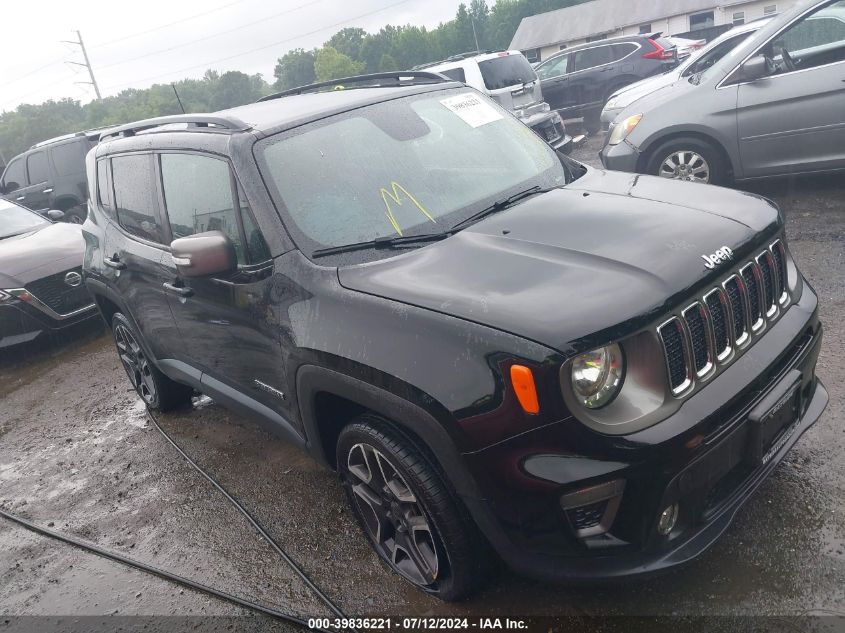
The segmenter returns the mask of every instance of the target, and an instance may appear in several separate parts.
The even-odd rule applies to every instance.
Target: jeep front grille
[[[763,330],[766,323],[775,320],[788,301],[786,274],[786,255],[782,240],[776,240],[771,247],[739,267],[738,272],[730,274],[718,287],[707,289],[700,298],[683,308],[679,315],[673,315],[656,329],[663,347],[669,384],[673,395],[681,395],[692,387],[696,379],[705,380],[714,374],[717,367],[729,364],[733,359],[736,351],[749,343],[752,335]]]

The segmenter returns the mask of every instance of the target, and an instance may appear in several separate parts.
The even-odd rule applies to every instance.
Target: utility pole
[[[470,15],[470,19],[474,38],[475,42],[476,51],[480,51],[474,20],[471,14]]]
[[[90,77],[90,82],[75,82],[78,83],[83,83],[93,85],[97,99],[101,100],[101,94],[93,72],[82,37],[80,31],[76,30],[78,41],[62,41],[66,43],[79,46],[81,50],[84,59],[84,63],[68,61],[67,63],[86,67]]]

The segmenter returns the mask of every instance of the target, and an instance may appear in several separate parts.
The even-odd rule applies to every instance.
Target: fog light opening
[[[658,522],[657,529],[658,533],[664,536],[669,535],[676,525],[679,513],[679,507],[677,503],[674,503],[663,510],[660,515]]]

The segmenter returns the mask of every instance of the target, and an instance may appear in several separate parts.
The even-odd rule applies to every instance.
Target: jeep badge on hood
[[[706,268],[713,270],[718,264],[728,261],[733,258],[733,252],[729,247],[724,246],[709,255],[701,255],[702,259],[704,259]]]

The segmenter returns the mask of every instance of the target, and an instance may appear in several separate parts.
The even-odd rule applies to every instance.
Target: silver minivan
[[[708,69],[656,91],[626,107],[611,124],[601,156],[604,167],[697,182],[721,184],[735,180],[845,169],[845,0],[814,0],[801,3],[772,21]]]

